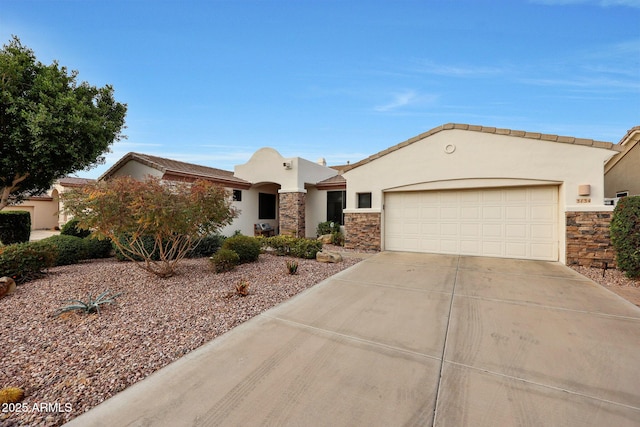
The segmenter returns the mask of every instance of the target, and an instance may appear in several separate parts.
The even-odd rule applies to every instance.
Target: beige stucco
[[[58,199],[53,197],[49,198],[45,197],[46,198],[35,198],[29,199],[17,205],[6,206],[2,211],[26,211],[30,213],[31,219],[31,230],[46,229],[54,229],[58,224]],[[57,190],[55,193],[57,197]]]
[[[143,180],[149,176],[152,176],[158,178],[162,178],[163,172],[159,170],[143,164],[139,162],[134,160],[130,160],[122,165],[121,167],[114,171],[111,176],[130,176],[138,180]]]
[[[628,191],[630,195],[640,195],[640,142],[634,141],[628,151],[618,154],[619,158],[614,158],[605,170],[605,197],[612,198],[616,197],[616,193],[621,192]]]
[[[381,212],[384,225],[384,196],[385,192],[449,189],[552,185],[559,188],[559,229],[564,229],[564,211],[611,210],[604,203],[604,164],[616,151],[584,145],[555,142],[514,136],[455,129],[438,132],[389,152],[344,173],[347,183],[347,208],[344,213],[367,212]],[[372,205],[370,209],[356,209],[357,193],[372,192]],[[591,192],[589,196],[579,196],[578,185],[590,184]],[[564,259],[564,235],[560,242],[560,259]]]

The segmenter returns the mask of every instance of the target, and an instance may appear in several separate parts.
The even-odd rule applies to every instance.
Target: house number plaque
[[[579,198],[575,200],[578,204],[591,203],[591,199],[589,198]]]

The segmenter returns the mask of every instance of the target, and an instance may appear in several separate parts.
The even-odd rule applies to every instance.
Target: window
[[[242,191],[240,190],[233,190],[233,201],[237,201],[238,202],[242,201]]]
[[[276,194],[259,193],[259,219],[276,219]]]
[[[327,221],[330,221],[344,225],[344,216],[343,211],[346,207],[346,191],[327,191]]]
[[[616,198],[626,197],[630,194],[629,193],[628,191],[618,191],[620,192],[616,192]]]
[[[360,208],[371,208],[371,194],[370,192],[368,193],[357,193],[357,207]]]

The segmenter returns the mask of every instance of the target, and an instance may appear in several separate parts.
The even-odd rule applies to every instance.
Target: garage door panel
[[[548,260],[558,260],[558,187],[512,187],[508,188],[391,193],[385,194],[385,249],[392,250],[420,251]]]

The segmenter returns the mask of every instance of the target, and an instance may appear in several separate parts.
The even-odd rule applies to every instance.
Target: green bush
[[[43,241],[33,242],[14,244],[0,247],[0,278],[5,276],[13,278],[17,283],[21,283],[43,276],[46,269],[53,266],[57,257],[57,248],[51,244]]]
[[[336,222],[330,221],[325,221],[327,222],[322,222],[318,224],[316,232],[319,237],[321,235],[332,234],[340,231],[340,224]]]
[[[86,254],[86,258],[89,259],[107,258],[111,256],[113,250],[113,246],[111,240],[107,238],[103,239],[99,239],[92,237],[86,237],[83,239],[85,246]]]
[[[618,202],[614,210],[610,228],[611,241],[616,251],[616,260],[618,268],[626,273],[627,276],[633,278],[640,277],[640,196],[622,197]]]
[[[5,245],[28,242],[30,237],[31,225],[31,218],[29,212],[23,211],[0,211],[0,242]]]
[[[51,244],[57,248],[57,255],[54,262],[55,266],[74,264],[87,258],[87,248],[83,239],[79,237],[68,235],[55,235],[42,240],[43,243]]]
[[[332,234],[332,243],[335,245],[340,246],[344,246],[344,235],[342,232],[338,231],[333,233]]]
[[[241,235],[226,238],[221,248],[231,250],[238,254],[240,263],[245,263],[257,261],[259,257],[261,246],[260,240],[256,239],[257,238]]]
[[[225,237],[221,235],[215,234],[213,235],[205,236],[196,247],[190,251],[187,255],[190,258],[195,258],[210,257],[220,249],[224,243]]]
[[[220,273],[230,271],[234,269],[236,265],[238,265],[240,261],[240,258],[238,254],[232,250],[223,248],[217,251],[210,259],[210,261],[216,273]]]
[[[263,247],[270,248],[279,256],[292,256],[301,258],[314,259],[317,253],[322,250],[322,244],[319,240],[302,238],[298,238],[290,236],[275,236],[263,239]]]
[[[296,240],[291,248],[291,255],[301,258],[310,259],[315,259],[317,252],[322,251],[322,242],[314,239],[298,238]]]
[[[78,237],[83,238],[88,237],[92,231],[78,228],[78,220],[72,219],[63,225],[60,235],[66,235]]]
[[[291,254],[291,249],[297,240],[298,239],[292,236],[280,235],[261,239],[262,246],[265,248],[270,248],[274,251],[276,255],[281,256],[286,256]]]

